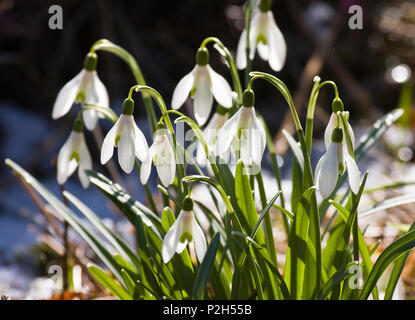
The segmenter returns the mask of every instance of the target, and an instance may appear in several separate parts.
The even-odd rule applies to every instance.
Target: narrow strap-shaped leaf
[[[132,298],[120,285],[116,283],[114,279],[99,267],[93,264],[89,264],[88,269],[95,278],[105,287],[111,291],[111,293],[118,297],[122,300],[131,300]]]
[[[259,227],[266,214],[268,213],[270,209],[273,205],[277,198],[280,196],[281,192],[280,190],[269,202],[262,212],[260,217],[259,218],[252,231],[250,237],[253,238],[254,238]]]
[[[360,297],[361,300],[366,300],[369,296],[376,284],[379,279],[387,267],[394,261],[407,251],[412,249],[415,245],[415,230],[414,230],[407,233],[395,241],[390,245],[381,253],[376,261],[368,278],[363,287]]]
[[[384,300],[388,300],[392,299],[393,294],[395,290],[397,284],[402,271],[409,256],[409,251],[397,259],[393,268],[385,293]],[[409,229],[408,232],[415,230],[415,222],[414,222]]]
[[[10,159],[6,159],[5,163],[15,171],[19,175],[55,209],[69,224],[86,242],[117,278],[120,282],[124,282],[120,272],[120,270],[112,255],[102,244],[102,240],[97,237],[95,233],[82,223],[78,217],[64,204],[30,174]]]
[[[331,276],[329,280],[323,285],[320,291],[318,298],[321,300],[326,299],[333,289],[338,286],[341,282],[345,280],[350,276],[352,275],[349,271],[351,267],[356,266],[357,266],[357,261],[353,261],[344,266]]]
[[[199,300],[203,298],[203,294],[205,290],[207,281],[212,267],[214,263],[219,243],[220,239],[219,232],[213,238],[207,250],[203,260],[198,270],[194,284],[192,293],[193,299]]]
[[[282,132],[286,138],[290,148],[293,153],[293,154],[297,161],[300,166],[302,173],[304,170],[304,159],[301,148],[300,147],[298,143],[292,136],[289,132],[284,129],[283,128]]]

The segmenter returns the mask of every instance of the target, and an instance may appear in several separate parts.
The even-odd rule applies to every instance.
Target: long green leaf
[[[5,162],[15,172],[20,176],[35,190],[66,220],[69,224],[86,242],[117,278],[121,283],[123,280],[119,268],[112,255],[102,244],[102,240],[97,237],[94,232],[84,225],[76,215],[31,175],[17,164],[10,159],[6,159]]]
[[[93,264],[89,264],[88,269],[93,276],[105,287],[109,289],[111,293],[118,297],[122,300],[131,300],[132,298],[120,285],[115,282],[113,278],[100,268],[97,266]]]
[[[415,245],[415,230],[413,230],[404,235],[395,241],[390,245],[381,253],[376,261],[368,278],[363,287],[360,297],[361,300],[366,300],[369,296],[376,284],[379,279],[385,270],[389,265],[403,254],[412,249]]]
[[[393,294],[397,284],[402,271],[404,267],[409,256],[409,251],[397,259],[394,265],[385,293],[384,300],[388,300],[392,299]],[[410,227],[408,232],[415,230],[415,221]]]
[[[214,263],[218,247],[220,240],[220,236],[218,232],[213,238],[207,250],[204,258],[198,270],[194,284],[192,293],[193,299],[199,300],[203,298],[203,296],[206,286],[207,281],[212,267]]]

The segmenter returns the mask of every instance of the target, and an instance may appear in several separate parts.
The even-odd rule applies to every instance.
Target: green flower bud
[[[134,111],[134,100],[130,99],[131,98],[126,98],[123,103],[122,106],[122,114],[125,115],[132,115]]]
[[[161,121],[157,123],[156,127],[156,131],[159,130],[164,130],[165,128],[165,126],[163,122]]]
[[[266,12],[270,10],[271,8],[272,1],[270,0],[260,0],[260,2],[259,7],[261,12]]]
[[[335,98],[332,102],[332,111],[333,113],[337,113],[338,111],[343,112],[344,110],[344,106],[342,100],[339,98]]]
[[[242,101],[242,105],[245,107],[253,107],[254,105],[255,96],[253,91],[251,90],[245,90],[243,94]]]
[[[339,143],[341,143],[343,139],[343,132],[341,128],[337,127],[333,130],[332,135],[332,142]]]
[[[87,54],[84,60],[84,69],[86,69],[88,71],[92,71],[96,70],[97,65],[98,57],[95,53],[91,53],[91,52]]]
[[[196,61],[197,65],[202,66],[204,66],[208,64],[209,62],[209,51],[205,48],[201,49],[200,47],[197,51],[196,56]]]
[[[184,211],[192,211],[193,209],[193,200],[188,196],[187,195],[183,201],[183,205],[182,207]]]

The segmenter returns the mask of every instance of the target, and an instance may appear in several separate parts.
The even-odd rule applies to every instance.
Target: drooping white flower
[[[318,187],[323,198],[328,198],[335,188],[339,175],[343,173],[347,168],[349,184],[353,193],[357,194],[359,190],[360,178],[360,173],[356,163],[352,156],[348,153],[347,148],[342,142],[343,140],[343,131],[340,127],[336,127],[333,131],[331,139],[332,140],[328,147],[327,151],[322,157],[317,164],[315,172],[315,182]]]
[[[215,113],[212,117],[210,121],[204,129],[203,131],[203,135],[207,144],[209,149],[213,150],[220,129],[225,123],[229,118],[229,110],[218,105],[217,109]],[[196,159],[199,166],[206,166],[207,157],[203,146],[200,142],[198,143]]]
[[[286,58],[286,53],[287,49],[285,40],[275,21],[272,11],[270,10],[271,5],[269,0],[260,0],[259,9],[253,11],[250,27],[249,40],[250,50],[249,57],[251,61],[254,58],[256,49],[258,49],[258,53],[261,58],[269,63],[270,67],[275,71],[280,71],[284,65]],[[245,69],[247,65],[246,51],[247,45],[247,39],[246,28],[242,33],[237,46],[236,64],[239,69]]]
[[[89,184],[89,180],[84,170],[92,170],[92,160],[86,144],[83,132],[83,125],[81,119],[76,119],[73,129],[69,137],[64,144],[59,152],[57,162],[57,180],[60,185],[64,184],[67,180],[74,172],[78,167],[78,175],[83,187],[87,188]]]
[[[176,173],[176,165],[175,154],[168,137],[166,133],[166,129],[162,123],[158,123],[154,141],[154,142],[149,149],[148,156],[142,163],[140,174],[140,179],[142,184],[145,185],[147,182],[151,172],[151,167],[152,161],[156,168],[158,175],[163,186],[167,187],[173,183]]]
[[[137,158],[141,161],[144,161],[148,156],[148,146],[144,135],[136,124],[132,115],[134,108],[134,101],[128,98],[123,101],[122,113],[118,120],[106,135],[103,142],[101,152],[101,163],[104,164],[112,157],[114,147],[118,147],[118,160],[120,165],[124,172],[131,173],[135,162],[135,158]]]
[[[100,106],[100,107],[109,108],[109,98],[108,93],[104,85],[99,78],[96,71],[97,57],[95,53],[89,53],[86,57],[84,63],[84,68],[60,90],[54,104],[52,114],[52,119],[57,119],[68,113],[74,103],[87,104],[92,104]],[[98,118],[103,118],[102,114],[92,109],[83,111],[83,121],[88,130],[91,130],[95,128]]]
[[[162,256],[165,263],[169,262],[175,253],[180,254],[186,247],[188,243],[192,241],[194,242],[197,259],[202,262],[207,249],[207,244],[205,236],[194,215],[193,210],[193,201],[190,197],[186,197],[183,203],[183,209],[180,213],[177,219],[168,231],[163,241],[162,248]]]
[[[327,150],[331,142],[331,137],[334,129],[338,126],[344,130],[342,121],[338,118],[337,112],[342,112],[346,119],[346,121],[349,117],[349,113],[344,111],[343,103],[340,98],[335,98],[332,103],[332,113],[325,131],[324,138]],[[347,122],[347,126],[348,130],[351,140],[353,148],[355,148],[355,138],[353,130],[351,126],[348,121]],[[345,138],[342,143],[346,145]]]
[[[190,92],[190,94],[194,101],[194,111],[195,117],[199,125],[204,125],[208,118],[212,108],[213,96],[219,104],[226,108],[232,108],[232,92],[231,88],[226,80],[212,69],[209,64],[209,56],[207,48],[197,50],[196,59],[197,64],[192,71],[180,80],[174,91],[171,104],[173,109],[179,109],[186,100]]]
[[[266,144],[266,135],[263,125],[260,120],[256,117],[254,105],[254,93],[250,90],[246,90],[243,95],[243,105],[222,127],[218,133],[214,151],[217,156],[222,156],[232,148],[235,153],[239,152],[239,156],[245,166],[250,166],[255,165],[260,166],[265,148]]]

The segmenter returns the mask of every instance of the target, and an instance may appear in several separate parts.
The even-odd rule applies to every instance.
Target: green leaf
[[[21,177],[52,206],[53,209],[57,211],[84,240],[117,278],[121,283],[123,280],[119,268],[112,255],[102,244],[102,240],[97,237],[73,212],[59,200],[48,190],[32,176],[22,168],[10,159],[6,159],[5,162],[15,172]]]
[[[143,221],[146,225],[151,227],[153,225],[158,228],[162,227],[161,226],[161,222],[159,217],[153,212],[148,208],[139,202],[132,199],[132,197],[118,184],[113,182],[109,179],[103,175],[94,171],[86,170],[86,172],[90,179],[91,183],[97,186],[120,210],[126,217],[130,222],[133,226],[135,223],[135,216],[140,215]]]
[[[300,166],[302,173],[304,170],[304,158],[300,147],[298,142],[291,136],[289,132],[284,129],[283,128],[282,132],[286,138],[292,152],[297,161]]]
[[[213,238],[207,250],[204,258],[198,270],[194,284],[192,293],[193,299],[199,300],[203,298],[203,294],[205,290],[210,271],[214,263],[219,243],[220,239],[219,232]]]
[[[397,259],[392,270],[385,293],[384,300],[388,300],[392,299],[393,294],[397,284],[402,271],[404,267],[409,256],[409,251]],[[415,230],[415,221],[411,226],[409,230],[410,231],[411,231]]]
[[[321,300],[326,299],[335,287],[337,287],[341,282],[345,280],[352,275],[349,271],[351,267],[356,266],[359,264],[355,261],[353,261],[344,266],[335,273],[330,278],[322,287],[318,298]]]
[[[363,287],[360,297],[361,300],[366,300],[369,296],[376,284],[379,279],[387,267],[403,254],[412,249],[415,245],[415,230],[413,230],[404,235],[395,241],[390,245],[381,253],[376,261],[368,278]]]
[[[96,227],[115,248],[119,253],[123,255],[123,258],[129,260],[129,262],[137,266],[139,265],[139,259],[134,253],[127,243],[105,225],[99,217],[81,201],[73,195],[67,191],[64,191],[63,195]]]
[[[292,226],[290,237],[289,236],[284,278],[289,285],[291,295],[294,299],[298,299],[302,298],[311,299],[313,295],[317,293],[315,289],[319,286],[321,271],[319,259],[316,255],[315,238],[314,231],[310,229],[310,225],[314,226],[311,222],[313,218],[313,211],[317,212],[317,207],[315,201],[315,187],[311,187],[304,192],[299,202]],[[310,295],[304,298],[303,294]],[[307,279],[305,276],[307,272]]]
[[[122,300],[132,300],[132,297],[117,283],[116,283],[114,279],[104,271],[97,266],[93,264],[88,264],[88,269],[93,276],[105,287],[110,290],[111,293],[116,296]]]
[[[258,220],[258,214],[256,209],[248,176],[245,171],[246,170],[242,161],[239,160],[236,167],[235,178],[235,190],[237,202],[239,207],[243,214],[243,219],[240,219],[243,224],[247,228],[246,233],[250,235]],[[256,235],[256,241],[262,244],[264,239],[262,232],[261,232]]]
[[[281,192],[280,190],[271,200],[267,205],[262,212],[260,217],[254,227],[251,233],[250,237],[253,238],[254,238],[259,227],[266,214],[268,213],[270,209],[273,205],[277,198],[280,196]]]
[[[161,220],[164,231],[167,233],[170,228],[174,223],[176,219],[175,218],[174,214],[170,208],[169,207],[165,207],[163,210],[162,214],[162,218]]]
[[[276,204],[273,204],[272,206],[277,209],[281,211],[284,214],[292,221],[294,220],[294,214],[292,213],[288,210]]]
[[[124,280],[124,282],[126,285],[128,292],[129,295],[132,296],[134,295],[135,290],[135,286],[134,282],[131,278],[127,271],[125,269],[121,269],[121,274]]]
[[[415,202],[415,195],[403,195],[405,196],[400,196],[388,199],[385,200],[381,202],[370,208],[362,210],[359,214],[359,218],[367,217],[368,216],[378,212],[381,211],[391,208],[396,207],[401,205]]]

